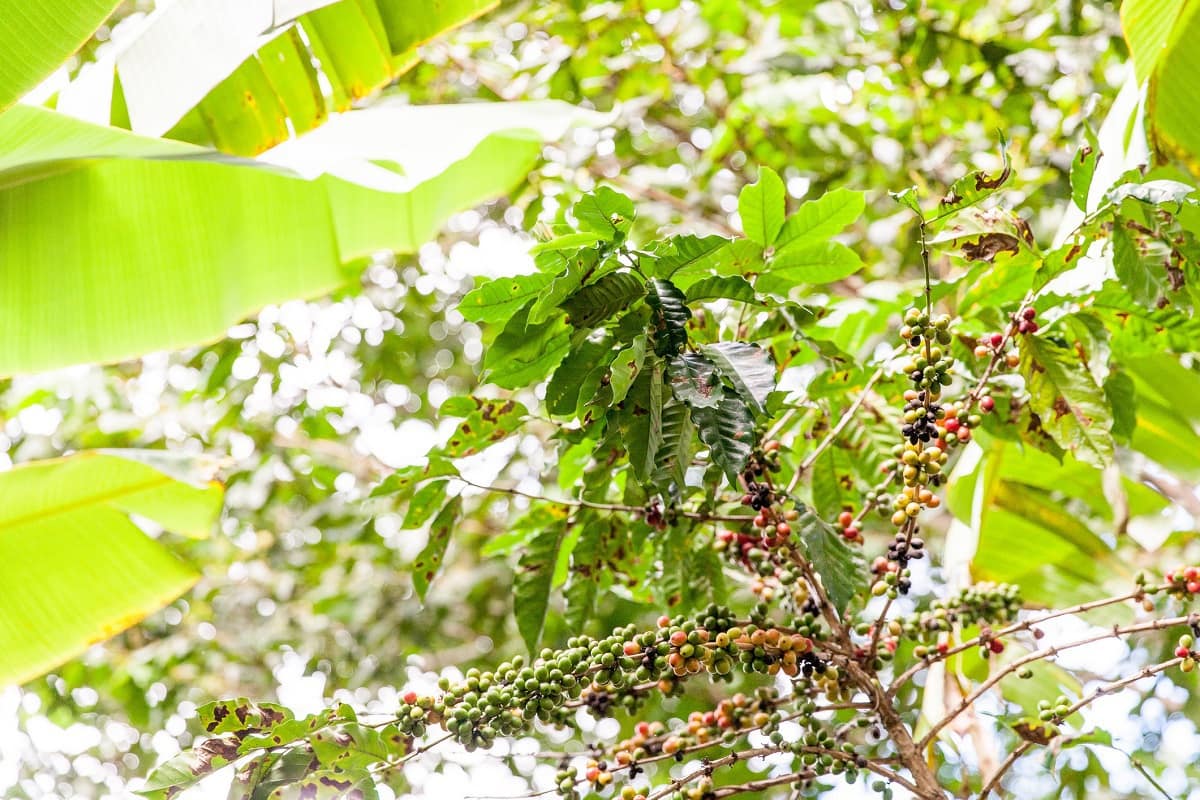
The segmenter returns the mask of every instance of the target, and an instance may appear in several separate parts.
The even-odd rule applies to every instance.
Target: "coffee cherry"
[[[844,511],[839,514],[838,522],[843,528],[848,527],[853,523],[854,515],[849,511]]]
[[[995,400],[990,396],[984,396],[979,403],[980,408],[985,412],[991,412],[995,407]]]

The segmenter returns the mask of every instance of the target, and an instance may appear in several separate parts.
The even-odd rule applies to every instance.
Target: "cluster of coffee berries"
[[[1071,702],[1065,695],[1059,695],[1053,703],[1046,700],[1042,700],[1038,702],[1039,718],[1042,722],[1060,723],[1072,713]]]
[[[876,557],[872,564],[872,572],[874,579],[871,588],[872,595],[877,596],[886,595],[893,599],[902,594],[907,594],[911,588],[911,574],[906,565],[913,554],[906,550],[904,556],[904,564],[896,557],[899,552],[896,544],[905,542],[906,536],[905,532],[897,532],[895,541],[889,546],[888,555]],[[911,552],[923,554],[923,550],[919,549]]]
[[[944,314],[932,319],[923,309],[911,308],[905,315],[904,324],[900,331],[900,338],[915,352],[900,368],[913,383],[915,388],[928,390],[934,398],[940,393],[940,387],[951,384],[953,360],[943,353],[942,347],[950,344],[952,337],[949,329],[951,317]]]
[[[939,424],[939,430],[936,444],[944,451],[958,444],[969,442],[971,438],[973,430],[982,424],[982,417],[978,414],[964,414],[962,403],[952,403],[945,408],[942,420]],[[985,396],[979,402],[980,409],[986,414],[995,408],[994,400],[989,396]]]
[[[780,472],[781,466],[779,458],[782,445],[780,441],[772,439],[767,441],[756,451],[752,453],[746,467],[742,473],[743,478],[748,486],[771,473]]]
[[[1027,307],[1014,314],[1007,332],[995,332],[981,336],[973,352],[977,358],[990,358],[1003,354],[1003,359],[999,362],[1012,370],[1019,365],[1020,357],[1015,349],[1006,349],[1007,344],[1013,343],[1013,338],[1018,334],[1034,334],[1040,329],[1036,320],[1037,312],[1033,307]]]
[[[922,658],[930,652],[928,645],[936,641],[940,634],[952,631],[955,626],[962,628],[978,625],[982,628],[992,625],[1003,625],[1015,620],[1022,605],[1019,587],[1013,584],[998,584],[990,582],[981,582],[942,600],[935,600],[929,608],[905,617],[900,620],[904,636],[921,643],[918,647],[917,657]]]
[[[909,390],[904,393],[905,405],[903,409],[901,434],[913,446],[923,443],[928,443],[938,438],[937,421],[945,415],[942,407],[932,402],[932,397],[937,393],[931,393],[924,390]]]
[[[1165,579],[1169,586],[1167,591],[1172,594],[1181,597],[1200,593],[1200,567],[1188,566],[1165,573]]]
[[[1175,655],[1183,660],[1180,665],[1183,672],[1190,672],[1194,670],[1196,665],[1196,656],[1192,649],[1195,644],[1195,637],[1191,634],[1183,634],[1179,638],[1177,647],[1175,651]]]
[[[848,509],[842,511],[838,517],[838,523],[841,528],[841,532],[844,539],[849,542],[859,544],[863,542],[862,532],[858,526],[854,513]],[[874,501],[875,497],[868,497],[869,502]]]

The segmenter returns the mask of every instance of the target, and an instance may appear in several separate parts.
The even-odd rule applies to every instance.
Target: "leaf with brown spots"
[[[465,420],[456,428],[445,445],[444,452],[447,457],[458,458],[476,454],[490,445],[505,438],[520,428],[528,413],[525,406],[513,400],[491,399],[471,397],[449,399],[440,410],[441,416],[466,416]],[[460,401],[451,406],[451,401]],[[475,406],[468,411],[466,406]]]
[[[461,497],[454,497],[446,504],[433,520],[429,528],[428,541],[411,566],[414,585],[419,597],[424,600],[430,584],[442,566],[442,562],[450,540],[453,529],[461,514],[462,506]]]
[[[1111,432],[1112,416],[1103,391],[1074,351],[1039,336],[1027,336],[1022,339],[1020,370],[1028,389],[1030,410],[1040,419],[1042,427],[1057,444],[1083,461],[1099,467],[1107,465],[1112,459],[1114,445]]]
[[[1011,164],[1007,150],[1007,141],[1001,136],[1000,144],[1002,164],[1001,170],[993,177],[982,171],[970,173],[956,181],[939,204],[936,219],[941,219],[982,202],[1001,188],[1011,175]]]
[[[1000,253],[1007,252],[1017,254],[1020,250],[1020,244],[1017,238],[1005,233],[994,232],[980,236],[977,240],[965,242],[962,246],[963,255],[970,261],[980,261],[993,262]]]

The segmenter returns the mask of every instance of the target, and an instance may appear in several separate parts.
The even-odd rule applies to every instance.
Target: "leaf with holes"
[[[722,342],[704,346],[704,352],[715,364],[721,375],[733,384],[739,394],[756,414],[765,414],[767,397],[776,387],[776,371],[770,354],[759,346],[741,342]]]
[[[456,496],[447,503],[432,521],[429,528],[428,541],[411,566],[414,585],[419,596],[423,601],[432,581],[440,570],[455,525],[461,515],[462,507],[462,496]]]
[[[739,486],[738,477],[745,467],[752,452],[755,440],[754,419],[744,401],[737,397],[726,395],[715,408],[693,408],[692,418],[698,428],[700,439],[709,449],[712,462],[721,468],[733,486]]]
[[[1103,390],[1094,381],[1091,374],[1073,351],[1036,336],[1026,336],[1020,344],[1020,371],[1026,382],[1031,410],[1038,415],[1042,427],[1057,444],[1083,461],[1101,467],[1111,462],[1114,448],[1111,430],[1112,416],[1107,406]]]

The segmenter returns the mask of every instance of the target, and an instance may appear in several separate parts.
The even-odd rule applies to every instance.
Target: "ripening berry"
[[[1186,588],[1189,593],[1200,593],[1200,581],[1187,581]]]
[[[763,514],[759,513],[753,520],[753,525],[758,528],[766,528],[768,523],[767,517]]]
[[[792,521],[799,519],[800,515],[799,511],[795,509],[790,509],[785,511],[783,515],[785,520]]]
[[[987,412],[991,412],[995,407],[995,400],[990,396],[984,396],[980,401],[979,405],[982,411]]]
[[[657,626],[660,628],[666,628],[670,626],[670,618],[666,615],[661,615],[657,621]]]
[[[1020,357],[1017,353],[1013,352],[1006,355],[1006,365],[1010,368],[1015,368],[1019,365],[1020,361]]]
[[[409,705],[415,705],[419,699],[417,692],[411,690],[406,692],[405,692],[402,698],[405,703]]]
[[[904,525],[908,518],[907,514],[902,510],[894,512],[891,518],[892,523],[897,526]]]
[[[789,537],[792,531],[790,527],[787,523],[781,522],[776,525],[775,529],[778,536],[784,538]]]
[[[990,356],[990,351],[988,347],[984,345],[977,345],[974,350],[974,355],[978,358],[984,358]]]
[[[839,514],[838,522],[843,528],[848,527],[853,523],[854,515],[849,511],[844,511]]]
[[[992,653],[999,654],[1003,652],[1005,648],[1005,646],[1003,642],[999,640],[993,640],[989,643],[989,647]]]
[[[1175,651],[1175,655],[1181,658],[1185,658],[1189,656],[1190,652],[1189,648],[1183,646],[1179,646]]]

